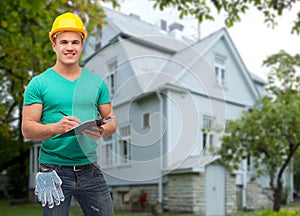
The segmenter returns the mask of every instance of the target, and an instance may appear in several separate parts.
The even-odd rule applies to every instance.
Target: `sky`
[[[300,37],[295,34],[291,34],[292,21],[296,19],[297,10],[300,8],[300,2],[291,11],[287,11],[282,16],[277,18],[278,25],[273,29],[263,22],[264,18],[261,12],[254,8],[251,8],[246,15],[241,15],[241,22],[235,23],[233,27],[228,28],[229,33],[248,70],[266,80],[269,69],[262,66],[262,62],[269,56],[281,50],[284,50],[292,54],[300,53]],[[167,21],[168,25],[177,22],[184,25],[184,35],[197,38],[198,36],[198,23],[196,19],[189,17],[190,18],[179,19],[178,12],[173,8],[168,8],[163,11],[153,8],[153,1],[143,0],[121,0],[121,5],[120,12],[128,15],[132,13],[140,16],[141,20],[154,24],[158,22],[158,20],[163,19]],[[200,26],[200,37],[202,38],[224,27],[224,16],[216,13],[214,16],[216,21],[204,21]],[[110,4],[105,4],[102,6],[110,7]]]

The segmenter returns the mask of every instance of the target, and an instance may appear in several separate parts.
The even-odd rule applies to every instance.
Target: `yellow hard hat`
[[[54,42],[53,39],[54,35],[58,32],[65,31],[76,31],[82,33],[83,36],[83,40],[85,40],[87,36],[87,32],[85,30],[82,20],[76,15],[72,13],[68,12],[65,13],[59,16],[54,20],[51,31],[49,33],[49,38],[52,43]]]

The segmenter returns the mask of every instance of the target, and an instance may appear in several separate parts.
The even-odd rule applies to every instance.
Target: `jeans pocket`
[[[96,177],[103,177],[102,171],[101,170],[99,166],[100,165],[94,164],[93,165],[93,176]]]

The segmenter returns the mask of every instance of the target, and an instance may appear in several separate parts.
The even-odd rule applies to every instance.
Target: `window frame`
[[[150,113],[148,112],[144,112],[142,116],[143,116],[142,121],[142,128],[149,128],[150,126]]]
[[[226,68],[227,61],[227,57],[223,55],[219,54],[215,54],[214,57],[214,70],[215,80],[219,85],[224,86],[226,85],[227,73],[227,66]]]
[[[113,146],[113,141],[112,136],[108,136],[110,137],[104,137],[103,139],[104,143],[102,145],[102,157],[101,159],[103,168],[106,168],[114,166],[114,159]]]
[[[106,82],[107,82],[111,98],[112,97],[115,95],[116,85],[116,76],[118,68],[118,60],[116,59],[114,59],[107,64],[107,68],[108,72],[106,78]]]
[[[131,144],[131,129],[130,124],[128,124],[126,125],[120,126],[118,130],[119,132],[118,149],[118,165],[125,165],[130,164],[130,161],[132,157]]]
[[[213,132],[212,131],[214,124],[214,117],[210,115],[202,115],[202,141],[201,139],[202,150],[205,151],[207,150],[214,145],[214,141],[215,137]],[[209,122],[208,124],[206,121],[207,119]],[[210,131],[205,131],[207,129]]]

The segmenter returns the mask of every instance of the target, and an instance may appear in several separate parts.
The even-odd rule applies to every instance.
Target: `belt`
[[[79,166],[62,166],[58,165],[44,164],[40,164],[40,170],[46,172],[47,172],[56,168],[56,167],[63,168],[73,169],[73,171],[80,171],[84,169],[88,168],[94,165],[94,163],[92,163],[88,164]]]
[[[88,164],[79,166],[60,166],[63,168],[69,168],[74,170],[72,171],[79,171],[90,167],[94,164],[90,163],[92,164]]]

